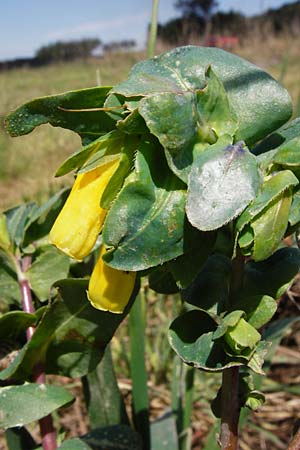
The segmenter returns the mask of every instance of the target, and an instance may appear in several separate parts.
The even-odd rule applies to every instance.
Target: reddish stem
[[[287,450],[300,450],[300,427],[299,427],[288,446]]]
[[[220,442],[222,450],[237,450],[238,446],[238,428],[240,412],[239,397],[239,367],[232,367],[224,370],[222,377],[221,400],[221,423]],[[244,273],[244,257],[237,248],[237,253],[235,258],[232,262],[232,268],[228,304],[228,308],[235,302],[237,294],[242,286]]]
[[[222,385],[222,409],[221,428],[220,441],[222,450],[237,450],[238,446],[238,427],[240,410],[238,394],[239,376],[239,367],[234,367],[227,369],[223,372]]]
[[[33,304],[31,291],[29,283],[24,273],[30,267],[31,261],[31,257],[27,256],[22,259],[24,260],[19,260],[19,265],[20,271],[18,274],[18,280],[21,291],[22,305],[23,311],[29,313],[33,313],[35,312]],[[43,450],[57,450],[56,433],[53,424],[52,416],[50,414],[38,420],[42,439],[42,444]],[[46,380],[45,369],[43,363],[39,363],[34,367],[33,374],[33,381],[38,384],[45,384]],[[26,331],[26,336],[28,341],[31,339],[34,333],[35,329],[34,327],[29,327]]]

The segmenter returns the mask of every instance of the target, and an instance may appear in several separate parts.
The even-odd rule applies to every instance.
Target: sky
[[[19,0],[0,0],[0,60],[12,59],[19,57],[32,57],[41,46],[58,41],[76,40],[81,38],[94,37],[100,38],[103,43],[128,39],[134,39],[140,47],[144,47],[146,40],[147,27],[151,16],[152,0]],[[219,10],[226,11],[231,10],[240,11],[247,15],[253,15],[270,8],[277,8],[290,0],[219,0]],[[159,11],[159,22],[164,23],[170,19],[180,15],[174,7],[175,0],[160,0]]]

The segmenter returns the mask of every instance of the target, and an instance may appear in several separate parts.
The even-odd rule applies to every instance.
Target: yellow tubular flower
[[[105,253],[105,249],[103,245],[98,261],[95,266],[90,279],[88,290],[88,297],[93,307],[100,310],[113,312],[119,314],[123,312],[129,300],[134,288],[136,276],[136,272],[129,272],[117,270],[105,264],[101,256]]]
[[[115,160],[89,171],[78,175],[68,198],[57,218],[50,232],[49,240],[64,253],[80,261],[89,254],[94,246],[103,224],[107,210],[100,208],[100,199],[111,177],[117,168],[120,160]]]

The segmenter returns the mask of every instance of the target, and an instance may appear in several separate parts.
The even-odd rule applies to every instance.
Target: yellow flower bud
[[[104,263],[102,256],[105,253],[105,249],[103,245],[98,261],[95,266],[90,279],[88,290],[88,297],[93,307],[100,310],[109,311],[115,313],[122,313],[124,310],[129,300],[134,288],[136,276],[136,272],[128,272],[114,269]]]
[[[119,164],[119,160],[115,160],[89,171],[78,175],[68,198],[57,218],[50,232],[50,241],[64,253],[80,261],[89,254],[94,246],[103,224],[107,210],[100,207],[100,203],[101,197],[109,181]]]

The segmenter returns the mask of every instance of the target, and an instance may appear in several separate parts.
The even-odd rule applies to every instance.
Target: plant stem
[[[25,275],[26,270],[30,267],[31,261],[31,257],[27,256],[22,259],[18,258],[18,280],[21,292],[22,304],[23,311],[29,313],[34,313],[34,309],[29,282]],[[41,433],[43,450],[53,450],[57,449],[56,434],[53,424],[52,417],[50,414],[39,420],[40,431]],[[33,381],[38,384],[46,384],[46,378],[44,366],[41,362],[34,367],[33,374]],[[34,327],[29,327],[26,332],[26,336],[28,341],[31,339],[34,333]]]
[[[158,14],[159,0],[153,0],[152,3],[152,13],[150,29],[149,34],[148,43],[147,54],[149,58],[153,57],[155,54],[155,49],[157,34],[157,28]]]
[[[224,370],[222,377],[221,413],[221,425],[220,442],[222,450],[237,450],[238,446],[238,427],[240,411],[239,398],[239,367],[233,367],[228,369]],[[237,249],[237,254],[232,263],[232,273],[230,283],[228,306],[232,305],[234,302],[238,291],[242,286],[244,271],[244,257]]]
[[[293,437],[287,448],[287,450],[300,450],[300,425],[297,431]]]

